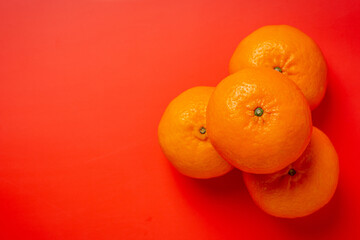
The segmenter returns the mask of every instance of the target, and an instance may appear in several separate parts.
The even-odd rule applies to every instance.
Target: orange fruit
[[[207,112],[207,125],[208,135],[212,144],[222,157],[237,168],[246,172],[255,173],[273,173],[285,167],[296,160],[305,149],[310,140],[312,128],[311,113],[306,100],[301,92],[295,84],[277,71],[265,68],[251,68],[241,70],[229,76],[219,83],[209,101]]]
[[[162,117],[158,127],[158,137],[161,148],[167,158],[178,171],[187,176],[195,178],[210,178],[220,176],[230,171],[232,166],[222,159],[212,146],[207,136],[206,121],[206,110],[209,99],[214,90],[214,87],[194,87],[182,93],[170,102]]]
[[[271,174],[267,174],[261,175],[244,173],[243,176],[249,192],[256,204],[267,213],[277,217],[292,218],[300,217],[308,215],[318,210],[330,201],[336,189],[338,180],[339,170],[339,164],[337,154],[331,142],[323,132],[314,127],[310,143],[305,151],[297,161],[278,172]]]
[[[326,77],[327,73],[326,63],[321,51],[315,42],[309,36],[297,29],[293,27],[285,25],[272,25],[262,27],[253,32],[241,41],[234,52],[229,64],[229,72],[233,73],[241,69],[249,67],[267,67],[281,72],[295,82],[302,91],[308,101],[311,109],[316,108],[324,97],[327,83]]]

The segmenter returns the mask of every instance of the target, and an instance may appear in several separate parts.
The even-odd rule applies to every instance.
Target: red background
[[[124,0],[72,1],[13,1],[0,2],[0,239],[267,239],[352,239],[359,238],[360,202],[359,171],[360,163],[360,110],[359,106],[360,6],[357,0],[335,1],[264,1],[208,1],[202,0],[164,1]],[[187,88],[200,85],[214,86],[227,75],[227,63],[238,42],[252,31],[263,25],[285,23],[297,27],[312,37],[322,49],[329,66],[329,85],[325,99],[314,113],[314,124],[325,132],[333,142],[339,154],[341,171],[338,189],[332,201],[324,208],[311,216],[294,220],[278,219],[265,214],[253,204],[243,184],[240,172],[235,170],[226,176],[210,180],[195,180],[182,176],[171,167],[160,150],[157,140],[157,125],[163,112],[169,101]]]

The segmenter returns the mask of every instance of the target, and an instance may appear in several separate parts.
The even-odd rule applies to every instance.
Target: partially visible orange
[[[302,91],[308,101],[311,109],[316,108],[323,98],[325,93],[327,82],[326,78],[327,74],[327,69],[325,60],[321,51],[315,42],[311,38],[301,31],[293,27],[286,25],[271,25],[259,28],[241,41],[233,54],[229,64],[229,72],[233,73],[241,69],[249,67],[265,67],[281,71],[283,75],[288,76],[291,80],[295,82]]]
[[[209,99],[214,90],[214,87],[194,87],[182,93],[170,102],[162,117],[158,127],[158,137],[160,145],[166,157],[179,172],[190,177],[197,178],[210,178],[220,176],[230,171],[233,167],[220,157],[211,144],[207,135],[206,110]]]
[[[297,86],[285,76],[276,71],[266,68],[251,68],[241,70],[229,76],[219,83],[209,101],[207,112],[207,126],[208,134],[212,144],[222,157],[237,168],[246,172],[255,173],[272,173],[280,170],[296,160],[303,152],[310,140],[312,128],[311,113],[306,100]]]
[[[278,172],[271,174],[267,174],[261,175],[244,173],[243,176],[249,192],[256,204],[264,211],[274,216],[286,218],[294,218],[308,215],[316,211],[328,203],[334,194],[338,183],[339,167],[338,156],[331,142],[323,132],[314,127],[310,143],[305,151],[297,161]]]

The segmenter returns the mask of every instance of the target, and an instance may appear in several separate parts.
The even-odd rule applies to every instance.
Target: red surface
[[[334,1],[231,1],[150,1],[138,0],[66,1],[13,1],[0,2],[0,239],[235,239],[359,239],[360,201],[359,173],[360,161],[360,116],[358,104],[360,100],[360,58],[360,6],[358,0]],[[265,214],[253,204],[243,184],[240,172],[235,171],[221,178],[210,180],[192,180],[177,173],[168,163],[161,152],[157,142],[157,125],[163,111],[170,100],[185,89],[199,85],[216,85],[227,73],[227,63],[238,42],[253,30],[263,25],[286,23],[299,28],[312,37],[321,46],[329,66],[329,85],[325,100],[314,113],[314,124],[324,131],[333,142],[339,154],[341,171],[338,190],[329,205],[312,216],[295,220],[278,219]]]

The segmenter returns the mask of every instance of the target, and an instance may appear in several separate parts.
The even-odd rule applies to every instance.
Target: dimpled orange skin
[[[314,127],[310,144],[300,158],[294,163],[282,170],[276,173],[263,175],[249,174],[244,173],[243,176],[249,192],[256,204],[267,213],[277,217],[290,218],[302,217],[310,214],[316,211],[328,203],[334,194],[338,183],[339,167],[338,156],[331,142],[323,132]],[[294,176],[289,176],[289,169],[294,169],[296,172]]]
[[[233,54],[229,64],[229,72],[233,73],[241,69],[249,67],[266,67],[271,68],[280,67],[284,75],[288,76],[291,80],[295,82],[302,91],[307,99],[311,109],[315,109],[323,99],[326,89],[327,82],[326,78],[327,74],[327,67],[322,52],[314,41],[304,33],[293,27],[286,25],[272,25],[259,28],[241,41]]]
[[[208,135],[214,147],[224,159],[240,170],[252,173],[273,173],[285,167],[296,160],[305,149],[310,139],[312,128],[311,112],[303,95],[295,84],[277,71],[265,68],[251,68],[241,70],[229,76],[219,83],[209,101],[207,112],[207,125]],[[259,107],[263,109],[263,115],[259,117],[255,115],[254,110]]]
[[[200,130],[203,126],[206,130],[206,109],[209,99],[215,88],[213,87],[194,87],[182,93],[170,102],[162,117],[158,127],[158,137],[160,145],[166,157],[178,171],[187,176],[202,179],[220,176],[230,171],[233,167],[220,157],[211,144],[207,136],[207,133],[201,134]]]

